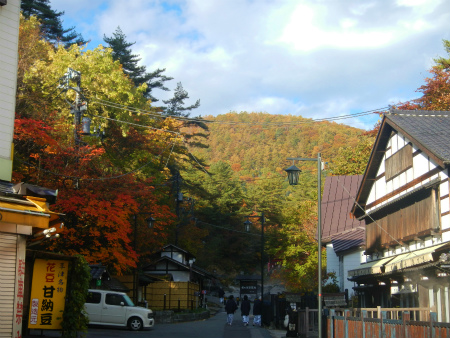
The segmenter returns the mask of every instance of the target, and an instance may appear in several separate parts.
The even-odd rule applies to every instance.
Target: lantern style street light
[[[141,212],[134,214],[134,232],[133,230],[134,239],[133,243],[135,252],[137,252],[137,223],[138,215],[150,215],[150,216],[146,218],[146,221],[148,228],[152,228],[156,220],[151,216],[151,213],[147,212]],[[137,306],[138,297],[137,292],[138,294],[138,284],[139,282],[138,269],[136,266],[133,276],[133,301]]]
[[[322,154],[318,153],[317,159],[311,158],[287,158],[287,160],[298,161],[317,161],[318,197],[318,230],[317,234],[318,238],[318,337],[322,338],[322,274],[322,258],[321,254],[322,246],[322,242],[321,237],[322,237],[321,214],[321,178],[322,164],[321,155]],[[284,170],[288,173],[288,179],[290,185],[298,185],[299,179],[299,175],[301,170],[294,165]]]
[[[264,306],[264,262],[263,258],[264,250],[264,227],[265,219],[264,214],[262,211],[261,216],[253,215],[255,216],[244,216],[248,219],[244,222],[245,230],[247,232],[249,232],[251,227],[252,223],[249,219],[250,218],[257,218],[261,223],[261,246],[260,250],[261,262],[261,292],[262,308],[262,312],[261,321],[263,324]]]

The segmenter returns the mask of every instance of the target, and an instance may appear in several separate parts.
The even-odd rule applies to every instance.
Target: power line
[[[176,120],[216,124],[237,125],[268,125],[279,126],[294,125],[330,121],[334,121],[358,117],[369,115],[380,111],[384,111],[390,108],[390,106],[383,107],[366,111],[350,114],[318,119],[311,119],[303,121],[291,122],[252,122],[230,121],[225,121],[209,120],[198,118],[192,118],[177,116],[168,115],[152,112],[153,111],[128,106],[105,100],[95,98],[91,102],[111,107],[145,115],[161,118],[171,118]]]

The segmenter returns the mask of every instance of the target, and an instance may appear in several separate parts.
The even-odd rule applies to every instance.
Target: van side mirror
[[[125,305],[124,302],[120,302],[120,305],[123,306]]]

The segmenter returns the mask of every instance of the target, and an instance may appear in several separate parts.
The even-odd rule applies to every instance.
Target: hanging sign
[[[38,329],[57,330],[61,329],[61,324],[63,316],[67,283],[67,278],[69,262],[67,261],[51,259],[36,259],[34,265],[31,294],[30,309],[30,314],[28,328],[33,329]]]

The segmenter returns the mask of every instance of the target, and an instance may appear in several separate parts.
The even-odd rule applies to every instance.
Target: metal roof
[[[354,203],[357,191],[360,183],[362,179],[362,175],[353,175],[351,176],[330,176],[326,178],[323,193],[321,204],[322,214],[321,213],[322,235],[322,242],[325,243],[332,241],[333,237],[342,233],[363,226],[363,223],[359,220],[351,217],[351,209]]]
[[[336,254],[338,254],[343,252],[354,248],[358,248],[365,245],[365,229],[362,227],[358,227],[341,233],[333,236],[331,241],[334,250]]]

